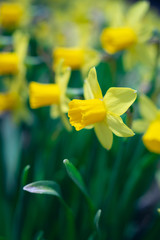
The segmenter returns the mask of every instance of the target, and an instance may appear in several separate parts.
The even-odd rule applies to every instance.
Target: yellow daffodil
[[[66,117],[65,114],[68,110],[68,105],[69,101],[70,101],[66,95],[66,92],[68,83],[70,76],[71,71],[69,67],[62,68],[63,62],[59,62],[61,63],[57,66],[55,78],[55,83],[53,84],[45,84],[33,82],[30,83],[29,88],[30,101],[30,105],[33,109],[45,106],[50,106],[51,104],[51,117],[56,118],[60,116],[62,120],[67,129],[69,130],[71,129],[69,125]]]
[[[18,26],[21,20],[23,14],[23,10],[21,4],[17,3],[10,2],[6,3],[5,2],[1,4],[0,9],[0,21],[3,28],[8,29],[13,29]]]
[[[113,139],[113,133],[120,137],[130,137],[134,135],[133,131],[124,124],[120,116],[127,111],[127,110],[135,100],[137,95],[135,90],[128,88],[110,88],[106,93],[103,98],[102,93],[100,87],[98,83],[97,76],[95,68],[92,68],[89,73],[88,78],[84,85],[84,95],[86,100],[81,100],[73,99],[69,104],[69,108],[68,117],[69,115],[71,125],[78,131],[84,128],[90,128],[94,127],[95,132],[100,142],[104,148],[109,149],[111,148]]]
[[[62,60],[60,59],[64,59],[64,65],[67,66],[71,67],[73,69],[80,69],[82,66],[84,62],[84,50],[80,48],[71,48],[57,47],[53,52],[54,66],[56,66]]]
[[[19,97],[16,93],[8,92],[6,93],[0,93],[0,113],[7,111],[10,111],[16,108],[19,102]]]
[[[149,2],[145,1],[141,1],[134,4],[129,9],[124,6],[120,6],[122,2],[117,2],[113,4],[114,10],[114,17],[108,12],[112,9],[108,9],[107,14],[108,19],[109,23],[109,27],[105,28],[102,32],[101,37],[100,36],[102,47],[110,54],[114,54],[119,51],[124,50],[128,50],[124,54],[123,58],[125,69],[130,69],[138,62],[142,62],[146,64],[147,59],[149,59],[148,47],[147,42],[150,38],[152,34],[153,27],[146,25],[144,20],[147,12],[149,8]],[[148,58],[146,57],[148,53]],[[144,52],[145,54],[141,53]]]
[[[139,101],[140,112],[143,118],[144,119],[138,119],[134,121],[133,122],[133,128],[135,132],[140,133],[144,133],[143,137],[142,138],[144,144],[149,151],[156,153],[160,153],[160,111],[148,97],[144,95],[141,95]]]
[[[19,67],[19,59],[17,53],[5,52],[1,53],[0,54],[0,75],[17,74],[18,70],[19,70],[18,65]]]
[[[62,59],[63,59],[64,63],[64,66],[68,66],[73,70],[81,70],[84,77],[87,75],[90,68],[98,64],[100,60],[100,56],[98,52],[94,50],[90,49],[81,48],[71,47],[57,47],[53,52],[53,71]]]

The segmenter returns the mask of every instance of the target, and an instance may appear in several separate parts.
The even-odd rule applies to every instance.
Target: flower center
[[[19,61],[18,57],[16,53],[9,53],[5,52],[7,53],[0,53],[0,75],[12,74],[16,74],[18,71],[18,67]]]
[[[44,84],[33,82],[31,82],[29,87],[30,95],[30,104],[31,108],[38,108],[44,106],[48,106],[54,104],[59,104],[60,102],[60,89],[58,85],[56,84]]]
[[[152,122],[149,126],[146,132],[143,136],[143,142],[146,147],[152,152],[156,153],[160,153],[160,120],[156,120]]]
[[[60,48],[56,48],[53,53],[54,63],[53,67],[55,70],[55,67],[59,62],[62,59],[64,59],[64,65],[67,66],[68,66],[75,70],[76,69],[80,69],[82,66],[84,62],[84,50],[83,50],[79,48],[62,48],[58,47]]]
[[[115,28],[108,28],[104,29],[101,35],[101,42],[103,47],[108,53],[113,54],[117,52],[125,49],[131,46],[137,42],[137,38],[136,34],[132,28],[128,27],[119,27]]]
[[[77,131],[78,131],[89,125],[96,124],[94,123],[100,122],[104,120],[106,115],[106,109],[104,104],[102,100],[98,99],[92,99],[88,100],[72,100],[69,104],[69,108],[68,117],[69,115],[71,125],[74,126]]]
[[[17,105],[19,101],[19,96],[15,93],[0,93],[0,112],[8,111],[9,110],[13,110]]]
[[[23,12],[21,5],[17,3],[3,3],[0,8],[0,15],[1,15],[0,17],[2,25],[4,28],[8,28],[7,29],[16,27],[19,23],[21,19]]]

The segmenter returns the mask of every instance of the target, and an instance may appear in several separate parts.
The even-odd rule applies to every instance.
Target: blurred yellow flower
[[[133,121],[133,128],[135,132],[140,133],[144,133],[143,137],[142,138],[144,144],[149,151],[156,153],[160,153],[160,111],[148,97],[144,95],[141,95],[139,99],[139,105],[141,116],[142,114],[143,119],[138,119]]]
[[[54,63],[53,68],[53,70],[58,63],[62,60],[60,59],[64,59],[64,65],[67,66],[71,67],[73,70],[81,68],[84,62],[84,50],[80,48],[70,48],[58,47],[54,49],[53,54]]]
[[[15,74],[17,74],[19,67],[18,68],[19,64],[19,59],[17,53],[5,52],[1,53],[0,54],[0,75]]]
[[[33,82],[31,82],[29,86],[30,104],[31,108],[37,108],[51,105],[51,109],[50,113],[52,118],[62,117],[61,118],[61,119],[67,129],[67,130],[71,130],[71,128],[68,122],[68,120],[65,114],[68,110],[68,105],[69,101],[70,101],[66,95],[67,88],[68,82],[70,78],[71,70],[69,67],[62,67],[63,63],[63,61],[62,60],[56,68],[55,80],[55,84],[44,84]]]
[[[69,103],[69,107],[68,116],[69,116],[71,125],[78,131],[84,128],[90,128],[94,127],[95,132],[99,140],[103,147],[109,150],[111,148],[113,140],[113,136],[112,131],[116,135],[120,137],[130,137],[134,135],[133,131],[124,124],[120,116],[127,111],[130,106],[135,100],[137,95],[135,90],[128,88],[110,88],[106,93],[103,98],[102,93],[100,87],[98,83],[97,76],[95,68],[92,68],[89,73],[88,78],[84,85],[84,95],[86,100],[78,100],[74,99]]]
[[[29,86],[30,96],[30,105],[32,109],[39,108],[39,107],[48,106],[54,104],[59,104],[60,102],[60,89],[58,85],[59,84],[43,84],[35,82],[31,82]]]
[[[0,113],[4,113],[3,112],[12,110],[16,108],[18,104],[20,99],[19,100],[19,96],[16,93],[12,92],[8,92],[6,93],[0,93]]]
[[[123,55],[124,66],[127,70],[133,68],[136,64],[140,62],[145,65],[149,66],[153,65],[153,59],[154,58],[150,59],[151,52],[152,54],[152,49],[148,43],[148,40],[151,38],[154,27],[152,23],[151,19],[146,22],[147,14],[146,14],[149,9],[149,2],[145,1],[140,1],[134,4],[129,8],[123,5],[121,1],[117,1],[113,2],[109,2],[110,9],[109,7],[106,12],[106,16],[108,21],[108,27],[103,30],[100,38],[102,46],[106,52],[110,54],[114,54],[119,51],[126,50]],[[111,9],[115,13],[111,15]]]
[[[101,42],[103,47],[108,53],[113,54],[121,50],[127,49],[135,45],[140,42],[141,43],[145,41],[149,36],[149,32],[143,31],[144,26],[142,20],[144,17],[149,8],[149,2],[145,1],[141,1],[141,2],[136,3],[126,12],[125,17],[118,11],[122,11],[125,10],[119,7],[113,11],[117,10],[119,19],[116,21],[112,19],[110,23],[111,27],[108,27],[103,30],[101,36]],[[116,12],[114,12],[114,15],[116,15]]]
[[[101,40],[103,48],[108,52],[108,53],[113,54],[117,52],[127,48],[137,43],[137,36],[135,32],[132,28],[128,27],[110,27],[105,29],[104,29],[101,35]]]
[[[0,9],[0,21],[3,28],[9,29],[13,29],[18,26],[21,20],[21,18],[23,14],[23,10],[21,4],[17,3],[9,2],[7,3],[5,2],[1,4]]]
[[[57,47],[53,52],[53,71],[63,58],[64,66],[68,66],[73,70],[81,70],[84,78],[86,77],[90,68],[98,64],[100,60],[100,55],[97,51],[90,49],[81,48],[73,47]]]

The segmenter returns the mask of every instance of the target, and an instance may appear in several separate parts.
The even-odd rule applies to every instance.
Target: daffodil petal
[[[61,90],[61,93],[64,94],[65,94],[68,83],[70,78],[71,72],[71,68],[69,67],[64,67],[63,64],[63,60],[61,61],[60,62],[56,68],[55,73],[55,81],[59,86]]]
[[[103,98],[101,90],[97,79],[97,75],[95,67],[93,67],[89,72],[88,77],[86,81],[87,83],[88,81],[87,85],[88,83],[90,87],[90,91],[92,92],[93,97],[97,99],[101,99]],[[89,94],[86,92],[83,94],[86,96]],[[87,91],[85,90],[89,88],[84,88],[84,91]]]
[[[112,112],[120,116],[121,115],[125,112],[127,111],[127,110],[135,100],[137,96],[137,95],[136,91],[130,88],[110,88],[106,93],[104,97],[104,101],[108,111]]]
[[[93,94],[90,86],[88,81],[85,81],[83,89],[84,89],[84,97],[86,100],[90,99],[94,99],[94,95]]]
[[[128,24],[132,24],[135,25],[140,22],[145,15],[149,9],[150,5],[148,1],[141,1],[139,2],[138,2],[134,4],[133,5],[128,11],[127,15],[126,20]]]
[[[132,128],[134,132],[135,131],[137,133],[144,133],[147,129],[149,125],[149,122],[145,120],[141,119],[136,119],[138,120],[134,120],[132,124]]]
[[[111,148],[113,140],[113,135],[111,131],[108,127],[106,122],[104,121],[105,122],[96,123],[94,129],[98,139],[102,145],[102,146],[108,150]]]
[[[158,111],[158,110],[154,104],[147,96],[143,95],[141,95],[139,101],[140,112],[143,118],[149,121],[151,121],[155,119],[157,115]]]
[[[122,119],[118,115],[112,114],[108,114],[107,117],[107,123],[110,130],[116,135],[120,137],[130,137],[134,135],[134,132],[124,124]]]
[[[65,96],[62,96],[60,104],[60,108],[62,112],[67,113],[69,109],[69,105],[70,99]]]

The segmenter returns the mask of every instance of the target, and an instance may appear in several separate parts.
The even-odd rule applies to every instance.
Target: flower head
[[[57,47],[53,52],[54,63],[53,68],[62,60],[60,59],[64,59],[64,65],[67,66],[68,66],[75,70],[76,69],[80,69],[82,66],[84,62],[84,50],[80,48],[71,48]]]
[[[4,52],[2,53],[0,53],[0,75],[12,74],[16,74],[17,73],[19,69],[18,70],[19,64],[19,58],[17,54],[18,53],[14,53]]]
[[[7,111],[10,111],[16,108],[19,103],[19,97],[16,93],[8,92],[6,93],[0,93],[0,113]]]
[[[32,109],[38,108],[44,106],[48,106],[54,104],[59,104],[60,102],[60,89],[58,85],[59,84],[43,84],[35,82],[31,82],[29,86],[30,94],[30,105]]]
[[[131,46],[137,42],[137,36],[135,32],[132,28],[128,27],[110,27],[105,29],[104,29],[101,35],[101,42],[103,47],[108,53],[113,54],[124,49],[126,49]]]
[[[23,12],[22,7],[20,4],[16,3],[5,3],[5,2],[1,4],[0,9],[0,20],[3,27],[7,29],[11,29],[17,27],[19,24],[20,23]]]
[[[138,119],[134,121],[133,122],[133,128],[135,132],[140,133],[144,133],[143,137],[142,138],[144,144],[149,151],[156,153],[160,153],[160,111],[148,97],[144,95],[141,95],[139,99],[139,102],[140,112],[143,118],[144,119]]]
[[[134,4],[129,10],[128,10],[126,15],[122,17],[122,11],[125,10],[120,8],[115,9],[114,11],[118,10],[116,14],[118,16],[114,19],[113,20],[111,16],[110,27],[105,28],[102,32],[101,37],[101,42],[103,47],[108,53],[113,54],[119,51],[130,48],[140,42],[144,42],[149,35],[147,31],[147,36],[145,36],[146,32],[143,28],[144,28],[141,21],[145,15],[149,8],[149,3],[145,1]]]
[[[92,49],[87,48],[69,47],[58,47],[54,49],[53,54],[53,70],[55,70],[57,65],[63,60],[63,64],[65,67],[67,66],[71,68],[73,70],[81,70],[85,78],[88,73],[88,70],[93,66],[98,64],[100,60],[100,56],[98,52]]]
[[[112,145],[113,137],[113,133],[118,136],[123,137],[129,137],[134,135],[133,131],[124,124],[120,116],[127,111],[130,106],[135,100],[137,95],[135,90],[128,88],[110,88],[106,93],[104,97],[103,96],[99,85],[97,80],[97,76],[95,68],[92,68],[89,73],[88,79],[86,81],[84,85],[84,95],[86,100],[78,100],[74,99],[69,103],[69,107],[68,116],[69,116],[71,125],[78,131],[84,128],[90,128],[94,127],[95,132],[98,138],[101,143],[106,149],[110,149]]]
[[[30,101],[30,105],[33,109],[45,106],[51,106],[51,110],[50,113],[52,118],[62,117],[61,118],[65,126],[68,130],[72,130],[65,115],[66,112],[68,112],[68,105],[69,101],[70,101],[66,95],[66,92],[68,83],[70,76],[71,71],[69,67],[62,67],[63,63],[62,60],[57,67],[56,69],[55,80],[55,84],[44,84],[33,82],[30,83],[29,88]]]

